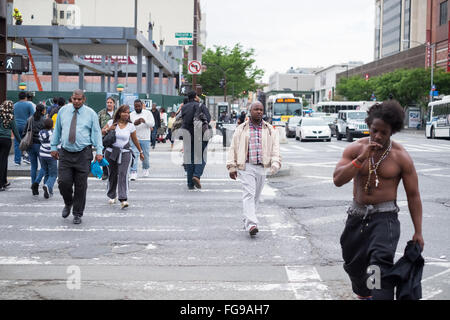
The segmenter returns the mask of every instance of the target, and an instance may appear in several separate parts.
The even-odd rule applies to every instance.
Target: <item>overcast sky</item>
[[[374,0],[200,0],[202,12],[206,14],[207,48],[217,45],[233,47],[238,42],[242,44],[245,49],[254,48],[256,56],[256,65],[266,71],[263,80],[267,82],[270,75],[275,72],[285,72],[291,67],[324,67],[350,61],[361,61],[365,63],[373,61],[374,39],[374,13],[375,7]]]

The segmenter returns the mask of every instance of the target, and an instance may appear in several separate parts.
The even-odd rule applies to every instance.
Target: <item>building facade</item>
[[[325,101],[330,101],[334,100],[336,84],[336,74],[338,73],[345,72],[347,75],[350,70],[363,64],[363,62],[349,62],[344,64],[333,65],[316,72],[315,73],[314,99],[314,103]]]
[[[374,60],[376,60],[389,56],[425,43],[426,39],[426,26],[427,18],[424,13],[427,11],[427,1],[421,0],[375,0],[375,25]]]
[[[132,28],[136,26],[137,32],[142,34],[145,38],[154,40],[154,46],[169,64],[173,70],[179,70],[184,56],[183,48],[193,45],[193,31],[194,1],[165,0],[167,1],[150,0],[10,0],[8,4],[9,10],[16,7],[21,11],[24,25],[48,26],[57,25],[63,25],[72,28],[91,26],[96,27],[125,27]],[[106,90],[115,90],[116,83],[126,83],[126,91],[132,92],[136,91],[137,58],[132,56],[96,56],[81,56],[85,61],[95,64],[102,64],[102,57],[107,67],[116,73],[112,80],[115,84],[110,85],[110,76]],[[51,84],[48,76],[52,74],[51,56],[32,50],[38,73],[42,78],[43,89],[47,91]],[[80,85],[71,78],[77,76],[79,69],[76,64],[64,63],[60,60],[60,90],[74,90]],[[172,95],[176,94],[175,86],[179,82],[179,78],[159,77],[159,68],[155,64],[152,93],[168,94]],[[17,89],[18,82],[26,82],[29,90],[36,90],[37,86],[31,71],[27,74],[10,78],[8,85],[9,90]],[[89,70],[85,70],[84,80],[86,85],[82,87],[89,91],[101,91],[100,75]],[[198,43],[206,44],[206,21],[202,19],[199,5],[198,21],[200,33]],[[25,48],[17,43],[9,50],[19,53],[26,54]],[[143,59],[143,72],[146,76],[146,59]],[[142,81],[145,88],[148,77],[144,77]],[[149,22],[153,23],[151,35],[149,31]],[[119,61],[117,67],[113,66],[115,61]],[[135,14],[135,4],[137,4],[136,17]],[[11,17],[9,23],[13,23]]]

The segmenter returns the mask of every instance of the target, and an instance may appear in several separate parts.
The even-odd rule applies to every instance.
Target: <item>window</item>
[[[71,12],[69,10],[67,13],[67,20],[70,20],[71,16]]]
[[[60,19],[64,19],[65,15],[64,11],[60,11]]]
[[[447,18],[447,5],[448,1],[445,1],[440,4],[440,25],[444,25],[446,24],[448,19]]]

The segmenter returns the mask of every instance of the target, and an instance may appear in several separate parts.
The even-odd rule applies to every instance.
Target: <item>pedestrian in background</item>
[[[97,113],[92,109],[84,104],[86,100],[83,90],[77,89],[72,94],[72,103],[65,106],[59,111],[54,132],[51,142],[51,154],[53,158],[59,159],[58,176],[58,186],[61,194],[64,200],[65,206],[62,212],[62,217],[67,218],[70,214],[73,206],[73,224],[81,224],[86,201],[87,182],[93,156],[92,153],[92,147],[96,147],[96,159],[99,163],[103,158],[102,154],[103,148],[101,130],[99,126]],[[57,152],[57,146],[61,143],[61,149]]]
[[[161,121],[160,114],[156,107],[156,104],[154,103],[153,102],[151,111],[154,118],[155,125],[154,126],[151,133],[151,145],[153,149],[155,148],[157,137],[157,132],[161,125]]]
[[[14,104],[14,117],[17,129],[21,137],[22,137],[25,126],[28,119],[33,115],[35,111],[32,104],[27,100],[27,96],[26,92],[22,91],[18,95],[19,101]],[[15,165],[19,166],[21,163],[22,157],[25,163],[29,164],[30,162],[27,156],[23,156],[22,152],[19,148],[19,143],[16,138],[14,141],[14,152],[15,154],[14,159]]]
[[[114,98],[110,97],[109,96],[106,100],[106,108],[98,112],[99,124],[100,128],[104,128],[111,119],[113,119],[115,108],[116,102]],[[110,167],[106,166],[104,167],[103,168],[103,173],[102,180],[108,180],[109,168]],[[103,135],[103,130],[102,133]]]
[[[39,195],[38,188],[39,184],[36,185],[35,182],[38,172],[38,163],[40,163],[40,159],[39,157],[41,144],[39,134],[42,129],[44,129],[44,123],[46,111],[46,106],[40,103],[36,106],[36,110],[33,116],[29,118],[25,126],[22,137],[23,138],[29,129],[32,131],[32,144],[28,150],[27,150],[31,164],[30,174],[31,180],[31,187],[33,196]]]
[[[47,113],[48,115],[53,114],[52,112],[54,108],[58,108],[58,97],[53,97],[52,101],[52,105],[47,108]]]
[[[263,189],[266,175],[265,169],[270,169],[270,174],[275,174],[281,167],[281,158],[279,152],[279,140],[278,131],[273,128],[270,124],[262,120],[263,112],[263,105],[258,101],[251,104],[249,112],[250,118],[236,128],[229,150],[227,160],[227,168],[231,179],[236,180],[237,176],[241,180],[243,191],[243,203],[244,225],[245,230],[252,236],[256,235],[258,231],[258,220],[256,214],[258,210],[260,196]]]
[[[31,103],[33,107],[34,110],[36,110],[36,104],[33,102],[34,94],[33,92],[27,92],[27,101]]]
[[[34,185],[38,185],[34,188],[38,188],[38,187],[43,177],[44,179],[44,183],[43,188],[44,194],[44,198],[48,199],[51,196],[53,196],[53,190],[54,184],[57,178],[57,161],[51,155],[51,138],[53,134],[53,121],[50,117],[44,120],[44,128],[39,133],[40,147],[40,151],[39,155],[40,159],[41,167],[39,174],[34,183]]]
[[[107,123],[112,119],[113,119],[116,101],[112,97],[108,97],[106,100],[106,108],[105,108],[98,112],[99,124],[100,128],[104,128]]]
[[[155,122],[152,113],[148,110],[143,109],[143,104],[141,100],[134,100],[134,111],[130,115],[131,124],[132,122],[136,129],[136,135],[143,152],[144,159],[142,163],[143,174],[144,178],[149,176],[149,170],[150,166],[149,157],[151,130],[153,127]],[[130,173],[130,179],[133,181],[137,179],[137,175],[138,161],[139,152],[137,148],[133,142],[131,142],[131,147],[133,151],[135,160],[133,162]]]
[[[206,149],[209,141],[203,141],[203,133],[200,128],[200,132],[194,132],[194,117],[202,112],[208,123],[210,122],[211,118],[209,111],[204,104],[199,104],[200,100],[195,91],[188,92],[188,103],[183,106],[181,111],[183,122],[182,129],[184,129],[186,133],[183,137],[184,165],[187,175],[187,184],[189,189],[192,190],[195,188],[201,189],[201,185],[200,180],[206,165],[207,156]]]
[[[21,137],[17,128],[16,123],[14,120],[14,106],[12,101],[6,99],[0,106],[0,191],[5,191],[9,184],[7,180],[8,161],[8,157],[11,147],[11,134],[13,133],[16,140],[20,143]]]
[[[173,149],[174,139],[172,135],[172,133],[173,123],[174,123],[176,119],[175,116],[175,112],[171,112],[168,121],[168,133],[166,139],[170,141],[171,145],[171,149]]]
[[[408,206],[415,231],[411,241],[418,242],[423,251],[424,243],[422,232],[422,204],[418,184],[418,178],[412,159],[405,149],[398,143],[391,140],[391,136],[402,129],[404,124],[404,110],[396,100],[389,100],[373,105],[368,111],[368,116],[365,120],[369,128],[370,136],[351,143],[344,151],[342,157],[336,166],[333,176],[334,185],[340,187],[353,180],[353,202],[347,211],[348,216],[345,227],[340,239],[345,270],[351,280],[353,292],[362,300],[394,300],[394,286],[383,277],[392,268],[400,233],[400,223],[398,219],[397,192],[399,183],[402,179],[407,198]],[[377,266],[381,272],[380,287],[371,289],[367,286],[369,275],[367,270],[369,266]]]
[[[144,161],[144,153],[137,138],[135,125],[130,120],[130,109],[128,105],[122,105],[116,112],[113,119],[108,122],[106,126],[102,130],[106,135],[110,130],[115,130],[116,140],[113,145],[105,149],[105,157],[109,164],[109,174],[107,195],[109,199],[109,203],[113,204],[117,202],[116,195],[121,203],[121,209],[125,208],[129,206],[128,200],[129,186],[129,181],[128,177],[133,156],[130,144],[130,137],[133,142],[139,151],[141,160]]]
[[[56,123],[56,121],[57,115],[59,111],[66,103],[66,101],[63,97],[59,97],[57,100],[57,102],[56,107],[52,108],[48,116],[48,117],[52,119],[53,123],[53,130]]]

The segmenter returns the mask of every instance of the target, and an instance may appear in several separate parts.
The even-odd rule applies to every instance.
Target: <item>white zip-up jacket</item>
[[[239,170],[244,170],[248,154],[249,134],[249,120],[247,120],[236,128],[233,136],[228,154],[226,167],[230,173]],[[281,159],[279,151],[279,136],[278,131],[273,128],[269,123],[262,121],[262,161],[264,168],[271,168],[272,172],[278,171],[281,167]]]
[[[130,119],[133,124],[138,119],[143,118],[145,121],[145,123],[142,123],[136,126],[136,133],[138,140],[150,140],[151,134],[151,128],[155,126],[155,121],[153,115],[150,111],[143,109],[139,115],[136,111],[133,111],[130,115]]]

